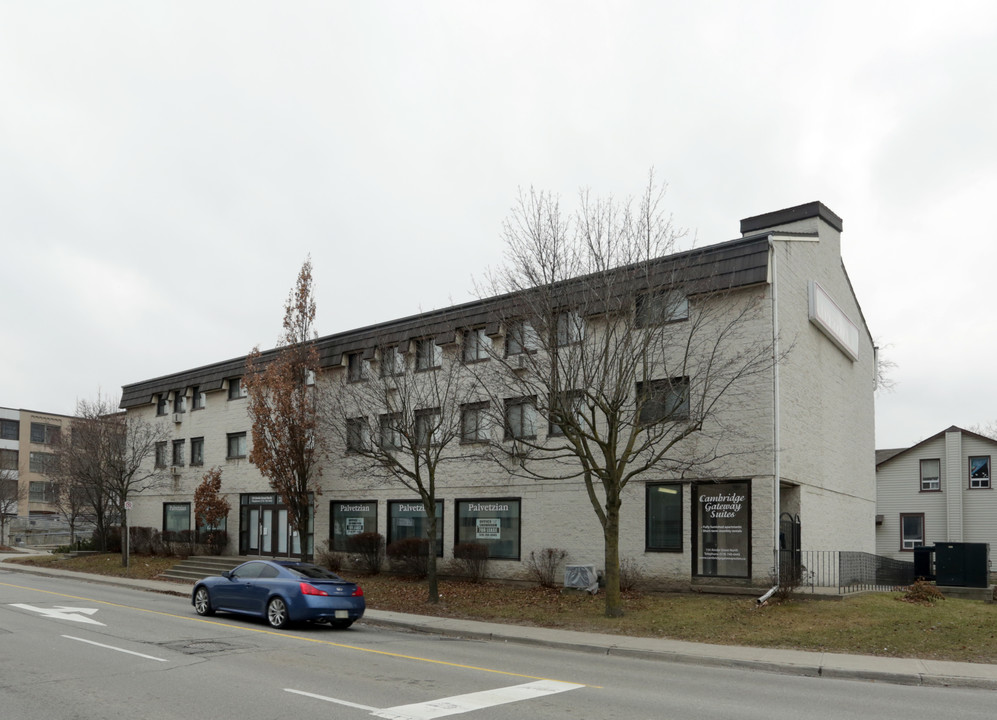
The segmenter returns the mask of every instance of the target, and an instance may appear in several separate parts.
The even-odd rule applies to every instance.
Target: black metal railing
[[[871,590],[886,591],[908,586],[915,580],[914,563],[875,555],[870,553],[850,551],[836,551],[803,550],[794,552],[780,552],[780,574],[784,582],[795,582],[800,591],[821,592],[835,591],[840,594]]]

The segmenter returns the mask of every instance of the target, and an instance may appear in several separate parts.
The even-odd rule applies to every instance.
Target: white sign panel
[[[811,281],[809,291],[810,306],[809,310],[810,320],[843,352],[854,361],[858,359],[859,345],[859,329],[845,314],[838,306],[827,292],[815,281]]]
[[[498,518],[476,518],[476,538],[480,540],[501,540],[501,520]]]

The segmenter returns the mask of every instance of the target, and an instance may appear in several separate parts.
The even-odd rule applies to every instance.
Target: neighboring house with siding
[[[660,259],[661,266],[703,267],[735,297],[757,299],[759,311],[740,336],[744,349],[775,342],[788,353],[756,376],[719,411],[719,420],[740,431],[721,477],[653,471],[628,485],[622,506],[620,556],[637,560],[651,579],[768,585],[779,541],[778,520],[784,512],[801,520],[803,549],[873,551],[875,503],[874,406],[875,347],[840,257],[841,219],[819,201],[742,220],[741,238]],[[233,509],[226,522],[232,555],[295,555],[302,542],[316,550],[327,540],[339,548],[350,533],[375,530],[391,541],[422,531],[424,514],[416,497],[395,484],[379,485],[350,474],[346,447],[333,452],[324,465],[311,536],[298,539],[287,525],[287,510],[247,458],[252,438],[242,377],[246,370],[243,357],[124,386],[121,405],[130,416],[169,427],[174,437],[162,446],[157,462],[169,468],[172,486],[135,497],[130,523],[173,531],[194,529],[193,492],[206,470],[217,465]],[[603,565],[603,534],[581,481],[529,481],[494,463],[473,459],[462,443],[436,481],[441,554],[450,559],[455,543],[476,540],[490,545],[489,575],[505,578],[525,577],[530,554],[548,548],[565,549],[571,563]],[[523,350],[524,339],[513,323],[495,322],[495,305],[509,299],[490,298],[318,339],[321,369],[316,383],[363,382],[363,372],[390,373],[396,362],[420,370],[420,358],[433,358],[432,364],[467,362],[469,343],[489,342],[506,357]],[[529,418],[539,442],[552,434],[547,418]],[[522,407],[506,399],[506,428],[518,427],[507,414]],[[718,502],[729,505],[711,521]],[[502,441],[502,428],[496,426],[494,440]]]
[[[997,454],[997,443],[994,439],[953,426],[909,448],[877,450],[876,478],[877,490],[876,531],[876,551],[878,555],[912,561],[914,547],[946,542],[987,543],[997,546],[997,498],[992,481],[992,463]]]

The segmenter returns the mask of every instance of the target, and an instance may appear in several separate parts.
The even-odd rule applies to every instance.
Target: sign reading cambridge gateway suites
[[[696,552],[694,573],[700,576],[749,578],[751,573],[750,483],[746,481],[698,484],[693,486]]]

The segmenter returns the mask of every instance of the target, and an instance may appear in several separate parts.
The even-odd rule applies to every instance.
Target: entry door
[[[247,554],[260,554],[260,509],[257,507],[250,507],[248,515],[248,543]]]

